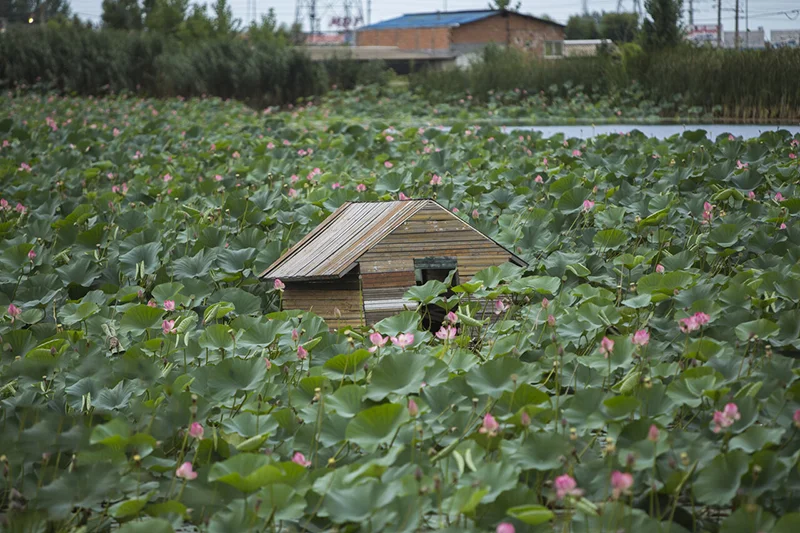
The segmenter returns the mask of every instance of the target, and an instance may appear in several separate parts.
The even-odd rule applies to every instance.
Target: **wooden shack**
[[[478,271],[510,261],[520,266],[527,266],[524,261],[455,215],[432,199],[382,202],[346,202],[262,273],[260,278],[267,280],[279,279],[284,283],[283,308],[313,311],[331,324],[359,326],[369,325],[414,306],[402,296],[411,287],[435,279],[443,280],[455,269],[453,284],[466,282]]]

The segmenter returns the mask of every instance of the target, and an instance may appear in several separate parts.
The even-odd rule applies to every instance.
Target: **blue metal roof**
[[[439,12],[428,13],[406,14],[402,16],[359,28],[359,30],[372,30],[395,29],[448,27],[452,27],[470,23],[502,13],[498,10],[477,10],[475,11]]]

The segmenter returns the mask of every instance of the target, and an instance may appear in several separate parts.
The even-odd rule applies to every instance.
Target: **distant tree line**
[[[636,42],[648,48],[665,48],[679,45],[682,39],[683,31],[681,24],[682,0],[645,0],[645,8],[647,15],[640,24],[639,16],[635,13],[625,12],[597,12],[574,15],[569,18],[565,30],[566,39],[607,39],[617,43],[625,43]]]

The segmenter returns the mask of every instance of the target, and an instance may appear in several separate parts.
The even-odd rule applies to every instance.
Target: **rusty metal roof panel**
[[[425,199],[384,202],[365,202],[345,203],[310,233],[290,249],[278,260],[261,274],[262,278],[287,280],[300,279],[323,279],[338,278],[350,271],[357,259],[414,214],[424,207],[430,200]]]

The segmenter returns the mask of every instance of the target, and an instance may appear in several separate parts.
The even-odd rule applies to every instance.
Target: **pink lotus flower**
[[[197,478],[197,473],[193,471],[192,463],[187,461],[182,464],[175,472],[176,477],[181,478],[188,480],[193,480]]]
[[[665,271],[665,269],[663,265],[659,264],[657,264],[655,268],[656,273],[663,274]]]
[[[510,306],[505,303],[502,299],[498,299],[495,303],[495,314],[499,315],[507,311],[510,307]]]
[[[402,192],[399,192],[398,196],[398,200],[402,201],[409,200],[411,199]]]
[[[385,168],[390,169],[395,165],[389,161],[385,161],[384,164]]]
[[[748,167],[748,165],[747,163],[743,163],[739,160],[737,160],[737,168],[739,169],[743,169]]]
[[[447,313],[445,317],[445,321],[454,324],[458,322],[458,316],[453,312],[451,311]]]
[[[779,192],[775,194],[774,198],[776,202],[782,202],[784,199],[783,195]]]
[[[799,429],[800,429],[800,409],[798,409],[794,412],[793,417],[793,421],[795,426]]]
[[[499,424],[493,416],[488,412],[483,419],[482,425],[479,429],[479,433],[484,434],[490,437],[496,436],[499,428]]]
[[[586,212],[590,211],[595,205],[595,202],[587,199],[583,201],[583,211]]]
[[[543,309],[547,309],[549,307],[549,303],[550,303],[548,298],[544,297],[541,302],[541,305]]]
[[[197,422],[193,422],[189,429],[189,435],[196,439],[202,439],[204,434],[204,429],[201,424]]]
[[[649,332],[643,329],[635,332],[632,338],[633,344],[641,346],[645,346],[649,343],[650,337]]]
[[[222,181],[223,179],[224,178],[220,175],[218,174],[214,176],[214,180],[218,182]]]
[[[755,192],[751,190],[751,191],[748,192],[748,197],[750,200],[754,200],[756,197],[756,196]]]
[[[270,359],[265,357],[264,359],[267,371],[269,371],[272,367],[272,363]]]
[[[152,308],[156,308],[157,306],[157,302],[156,304],[155,300],[152,299],[148,301],[147,306]]]
[[[296,328],[291,330],[291,338],[293,342],[297,342],[299,340],[300,336],[299,332]]]
[[[534,178],[534,182],[539,184],[543,183],[543,179],[541,175],[538,175]]]
[[[553,314],[549,314],[547,318],[547,323],[549,327],[555,327],[556,323],[556,319],[554,315]]]
[[[455,214],[459,213],[459,209],[457,207],[453,207],[451,211]]]
[[[793,160],[797,159],[797,155],[794,153],[789,153],[788,158],[789,156],[789,159]]]
[[[779,227],[780,230],[784,230],[788,228],[787,227],[785,223],[781,223]]]
[[[410,333],[402,333],[396,336],[398,337],[391,336],[390,339],[393,345],[400,346],[403,350],[414,342],[414,335]]]
[[[232,158],[236,159],[240,158],[240,155],[238,151],[234,151],[232,154]]]
[[[473,209],[472,214],[472,218],[477,219],[479,218],[479,213],[477,209]]]
[[[682,333],[689,333],[696,330],[700,327],[696,320],[694,316],[690,316],[692,317],[683,318],[679,320],[679,327]]]
[[[386,135],[385,138],[386,141],[390,143],[395,139],[390,135]]]
[[[418,415],[419,411],[418,405],[416,403],[412,398],[409,398],[408,403],[408,412],[411,417],[415,417]]]
[[[580,150],[576,149],[572,151],[572,155],[575,157],[580,157],[582,154]]]
[[[336,182],[332,184],[331,188],[334,190],[338,189],[342,187],[340,183],[338,182]]]
[[[368,189],[367,188],[363,183],[359,183],[356,187],[356,191],[359,192],[364,192]]]
[[[605,358],[608,358],[611,353],[612,353],[614,348],[615,342],[607,337],[603,337],[601,341],[599,350],[601,354],[603,354]]]
[[[300,361],[307,359],[309,352],[301,345],[300,344],[297,348],[297,356]]]
[[[281,280],[276,278],[274,281],[273,285],[275,290],[282,291],[285,289],[285,285]]]
[[[8,305],[7,314],[11,317],[12,321],[12,322],[21,314],[22,310],[16,306],[12,303]]]
[[[8,201],[4,199],[0,199],[0,210],[7,211],[11,209],[10,205]]]
[[[270,142],[268,142],[267,147],[267,149],[271,150],[275,148],[275,147],[274,143]]]
[[[530,426],[531,422],[531,418],[527,411],[523,411],[520,416],[520,423],[523,427],[527,427]]]
[[[790,142],[790,146],[793,147],[795,147],[800,146],[800,141],[799,141],[796,139],[792,139]]]
[[[296,452],[293,456],[292,458],[292,462],[304,467],[309,467],[312,463],[306,459],[304,455],[300,452]]]
[[[120,191],[120,187],[116,185],[113,185],[111,189],[112,193],[119,193]]]
[[[696,322],[701,326],[707,324],[710,320],[710,316],[705,313],[701,312],[697,312],[694,316]]]
[[[712,210],[716,207],[712,204],[710,204],[707,200],[704,204],[703,209],[704,207],[704,211],[714,211]]]
[[[633,476],[629,473],[625,473],[618,471],[614,471],[611,476],[612,496],[613,499],[619,499],[622,494],[628,493],[630,488],[633,484]]]
[[[494,533],[515,533],[515,528],[512,523],[505,522],[501,522],[496,528],[496,532]]]
[[[649,429],[648,434],[648,440],[655,443],[659,440],[660,436],[660,432],[658,427],[654,424],[652,424]]]
[[[568,495],[578,497],[582,495],[583,491],[577,488],[577,484],[574,478],[567,474],[565,474],[558,477],[554,480],[554,486],[558,499],[563,499]]]
[[[543,158],[543,164],[546,168],[548,165],[548,160],[545,156],[545,158]]]
[[[291,198],[297,197],[298,193],[295,189],[291,188],[290,188],[288,192],[288,196]]]
[[[434,174],[431,179],[430,181],[430,185],[435,186],[441,185],[442,181],[441,177],[435,174]]]
[[[282,142],[284,146],[290,146],[290,144],[291,144],[289,140],[285,139]]]
[[[28,252],[27,256],[29,259],[29,260],[33,261],[37,256],[36,252],[32,249]]]
[[[175,320],[164,320],[162,323],[162,331],[165,335],[166,334],[176,333],[177,331],[174,326],[175,326]]]
[[[169,174],[165,174],[162,179],[166,183],[172,181],[173,177]]]
[[[175,309],[175,301],[173,300],[165,300],[163,305],[165,311],[174,311]]]
[[[738,406],[734,403],[727,403],[722,411],[715,411],[713,418],[714,427],[713,429],[714,433],[718,433],[723,429],[731,426],[742,417],[738,411]]]
[[[25,214],[27,210],[27,208],[22,204],[18,202],[15,207],[15,210],[20,214]]]
[[[389,341],[389,337],[384,337],[378,332],[374,332],[369,336],[369,340],[374,344],[369,350],[370,352],[374,352],[381,348]]]
[[[118,128],[114,128],[112,132],[112,133],[114,137],[118,137],[121,133],[121,132]]]
[[[734,141],[735,139],[735,137],[731,134],[728,135],[728,140],[730,141]]]
[[[454,339],[457,333],[457,329],[454,327],[449,325],[447,326],[442,326],[439,331],[437,331],[435,335],[438,339],[443,340],[450,340]]]
[[[31,170],[31,166],[26,163],[22,162],[24,163],[21,163],[18,169],[19,171],[23,171],[30,172]]]

